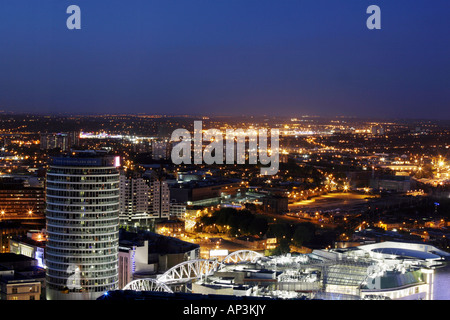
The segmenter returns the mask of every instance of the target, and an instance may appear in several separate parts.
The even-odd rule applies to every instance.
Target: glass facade
[[[114,157],[104,157],[97,158],[57,158],[51,160],[47,174],[46,199],[46,208],[48,240],[46,248],[47,286],[47,299],[51,300],[74,299],[95,299],[106,291],[118,289],[118,253],[119,231],[119,173],[114,164]]]

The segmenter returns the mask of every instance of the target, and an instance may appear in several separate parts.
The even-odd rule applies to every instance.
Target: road
[[[343,192],[341,193],[332,193],[315,197],[309,200],[305,200],[289,204],[289,208],[291,212],[300,211],[322,211],[349,208],[358,205],[364,204],[368,202],[367,198],[371,198],[375,199],[377,197],[366,194],[358,194],[347,192]]]
[[[46,218],[45,216],[41,215],[13,215],[1,214],[0,217],[0,222],[4,221],[8,221],[27,220],[45,220]]]

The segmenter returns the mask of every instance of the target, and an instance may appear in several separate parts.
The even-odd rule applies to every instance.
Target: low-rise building
[[[370,180],[370,187],[375,190],[380,190],[396,192],[406,192],[411,190],[413,184],[411,178],[408,176],[403,176],[391,175],[387,176],[377,177]]]
[[[8,253],[0,254],[0,300],[41,300],[45,295],[42,289],[45,288],[45,273],[44,269],[37,266],[37,260],[20,254]]]
[[[289,211],[288,206],[288,198],[284,196],[276,195],[269,195],[265,197],[264,197],[262,201],[263,201],[263,205],[264,211],[271,213],[280,214],[285,213]]]
[[[40,300],[41,294],[41,282],[35,279],[17,273],[12,270],[4,269],[3,272],[0,268],[0,300]]]
[[[45,233],[43,231],[33,230],[29,230],[26,235],[12,237],[9,242],[10,251],[11,253],[20,254],[38,260],[38,267],[44,267],[45,263],[44,254],[45,251],[46,237]]]
[[[180,235],[185,232],[185,222],[177,219],[173,219],[171,220],[167,220],[155,223],[156,233],[171,236]]]

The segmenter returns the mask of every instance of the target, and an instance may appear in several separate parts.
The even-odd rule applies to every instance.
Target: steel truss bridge
[[[132,281],[126,285],[123,289],[123,290],[144,291],[168,292],[171,293],[173,292],[166,284],[155,279],[148,278],[146,279],[141,279]]]
[[[171,268],[155,279],[153,278],[148,278],[131,281],[121,290],[146,291],[159,291],[172,293],[173,292],[170,288],[170,285],[178,285],[188,283],[194,280],[212,275],[226,266],[232,264],[237,264],[241,262],[249,262],[254,263],[263,257],[263,255],[254,251],[248,250],[240,250],[232,253],[227,256],[220,262],[215,259],[211,260],[205,259],[200,259],[185,261]]]

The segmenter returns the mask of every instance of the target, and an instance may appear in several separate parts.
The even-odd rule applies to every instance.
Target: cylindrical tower
[[[119,184],[118,157],[110,156],[93,152],[78,152],[69,156],[51,158],[47,173],[46,198],[46,212],[48,239],[46,247],[46,294],[48,300],[94,300],[106,291],[117,289],[118,283],[119,204]]]

